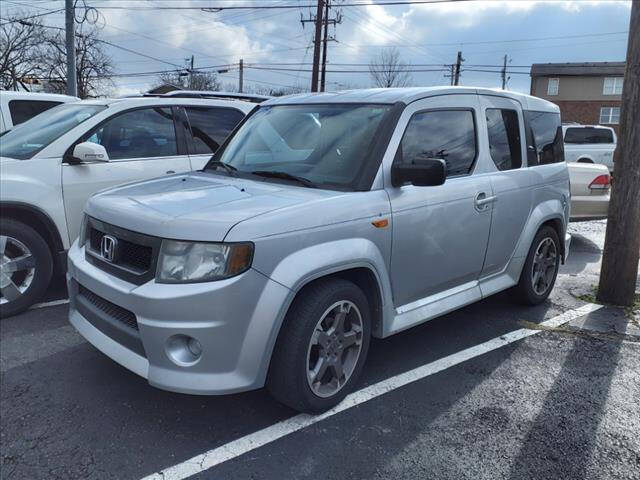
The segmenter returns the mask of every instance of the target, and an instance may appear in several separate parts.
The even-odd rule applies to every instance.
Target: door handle
[[[487,206],[492,203],[497,199],[497,196],[488,196],[483,192],[476,194],[475,201],[476,210],[481,211],[486,210]]]
[[[166,171],[166,174],[175,174],[175,171],[173,170],[170,170]]]

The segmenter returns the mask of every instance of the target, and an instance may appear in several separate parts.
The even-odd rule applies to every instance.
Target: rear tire
[[[22,223],[9,219],[3,220],[0,224],[0,317],[5,318],[21,312],[25,310],[40,299],[48,286],[51,279],[53,268],[53,262],[51,252],[46,242],[34,229]]]
[[[369,304],[361,289],[351,282],[340,279],[328,279],[317,281],[299,293],[289,310],[282,325],[271,361],[266,387],[273,397],[282,403],[301,412],[316,413],[326,411],[342,401],[357,382],[366,359],[370,342],[371,320]]]
[[[543,226],[535,236],[526,259],[518,284],[515,288],[519,298],[524,303],[530,305],[537,305],[546,300],[553,288],[558,274],[561,252],[561,247],[556,230],[549,226]]]

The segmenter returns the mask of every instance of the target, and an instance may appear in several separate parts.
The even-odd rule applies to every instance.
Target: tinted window
[[[2,135],[0,143],[0,155],[2,156],[20,159],[27,159],[32,157],[41,150],[80,124],[106,108],[102,105],[90,105],[79,103],[70,103],[57,106],[33,118]]]
[[[98,128],[86,141],[96,143],[105,147],[110,159],[162,157],[177,155],[177,143],[172,112],[170,108],[158,107],[134,110],[120,114],[110,119]]]
[[[564,153],[561,122],[559,113],[530,111],[525,111],[524,113],[527,132],[527,144],[528,162],[529,166],[541,165],[559,162],[564,162]]]
[[[470,110],[442,111],[417,112],[410,120],[401,143],[398,154],[402,162],[410,163],[416,158],[422,157],[429,158],[440,158],[446,161],[447,169],[447,176],[467,174],[471,171],[476,155],[475,128],[473,114]]]
[[[19,100],[11,100],[9,103],[9,109],[12,119],[13,125],[16,125],[26,121],[39,114],[49,109],[58,105],[63,102],[47,101]]]
[[[520,168],[522,164],[521,143],[518,116],[516,110],[498,109],[486,109],[486,115],[489,141],[490,153],[492,159],[497,168],[502,171]]]
[[[190,142],[189,153],[196,154],[207,154],[215,152],[233,129],[243,119],[243,114],[237,110],[221,108],[197,107],[185,107],[191,128],[193,141]]]
[[[613,136],[612,131],[604,128],[581,127],[579,128],[569,128],[566,130],[564,139],[565,143],[580,144],[592,144],[613,143]]]

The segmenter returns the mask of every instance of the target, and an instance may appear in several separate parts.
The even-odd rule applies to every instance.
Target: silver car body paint
[[[483,89],[436,87],[424,88],[369,90],[329,94],[303,95],[271,100],[262,105],[301,103],[405,103],[369,191],[346,192],[307,188],[293,184],[265,182],[198,172],[162,178],[108,190],[91,198],[85,209],[88,216],[122,228],[160,238],[199,241],[254,242],[255,250],[251,269],[228,280],[189,284],[161,284],[151,280],[139,286],[111,275],[85,260],[84,248],[75,243],[69,253],[70,321],[88,340],[107,355],[160,388],[187,393],[222,394],[263,387],[271,355],[286,311],[297,293],[312,280],[348,269],[366,269],[375,278],[381,313],[372,334],[383,338],[478,300],[516,284],[535,234],[544,222],[554,221],[565,243],[564,255],[568,255],[569,179],[565,162],[531,167],[526,166],[526,144],[522,142],[522,169],[498,172],[489,154],[484,109],[506,107],[518,110],[522,140],[525,136],[522,109],[557,112],[559,108],[549,102],[516,93]],[[478,155],[471,174],[447,179],[444,185],[435,187],[391,186],[391,165],[409,120],[416,111],[444,108],[473,109],[476,123]],[[136,315],[145,355],[137,354],[90,324],[76,309],[78,284]],[[192,366],[179,366],[168,357],[166,340],[177,333],[196,338],[202,346],[202,358]],[[478,212],[474,203],[479,193],[495,198],[487,209]],[[372,221],[389,219],[388,228],[373,228]]]

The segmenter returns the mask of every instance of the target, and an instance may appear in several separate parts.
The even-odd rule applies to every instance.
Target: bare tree
[[[215,72],[194,72],[189,86],[188,76],[187,79],[187,87],[192,90],[211,91],[217,91],[221,89],[221,85]],[[162,73],[158,76],[156,84],[157,86],[167,84],[182,88],[183,84],[183,74],[177,72]]]
[[[632,2],[631,15],[620,120],[620,129],[615,166],[615,179],[611,195],[599,287],[597,297],[601,302],[630,306],[634,303],[634,295],[637,285],[638,265],[640,254],[640,131],[638,127],[640,120],[640,2]]]
[[[373,83],[378,87],[386,88],[395,87],[405,87],[410,85],[412,78],[408,68],[411,66],[401,60],[399,51],[395,48],[389,48],[381,51],[378,56],[371,60],[369,64],[369,70]]]
[[[3,89],[13,90],[17,89],[26,82],[37,78],[40,73],[40,66],[39,61],[44,40],[43,28],[39,19],[33,19],[28,22],[19,20],[27,15],[23,12],[19,12],[5,19],[0,27],[0,84]]]
[[[99,37],[99,30],[95,27],[76,34],[76,58],[77,88],[78,96],[82,98],[91,98],[107,94],[113,86],[110,76],[113,72],[113,65],[111,57],[105,52],[105,48]],[[42,65],[43,77],[47,79],[45,89],[50,92],[61,93],[66,93],[66,53],[64,32],[57,31],[47,35],[42,54]]]

